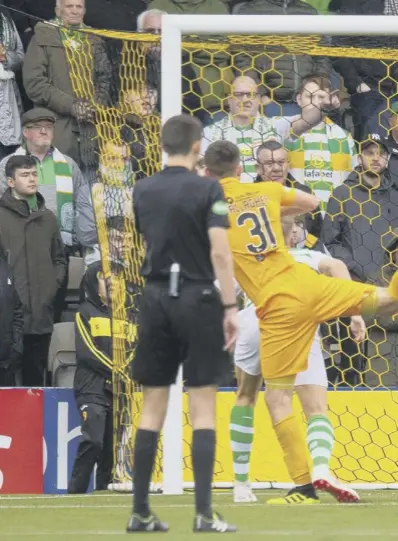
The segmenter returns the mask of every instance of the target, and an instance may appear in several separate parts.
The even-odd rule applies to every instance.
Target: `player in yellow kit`
[[[306,369],[310,349],[318,324],[337,317],[359,314],[392,313],[398,312],[398,274],[394,276],[388,289],[377,288],[371,285],[320,275],[306,266],[296,263],[288,253],[284,240],[281,224],[281,215],[293,216],[314,210],[320,201],[313,195],[287,188],[276,182],[266,182],[247,184],[240,184],[239,149],[229,141],[218,141],[208,147],[205,158],[208,176],[219,178],[229,207],[230,229],[229,237],[234,259],[235,276],[241,287],[256,306],[260,329],[260,351],[262,374],[267,384],[265,397],[279,442],[284,451],[286,464],[290,474],[296,485],[304,485],[311,482],[305,460],[305,442],[294,416],[292,408],[292,395],[295,376]],[[313,479],[314,487],[326,490],[330,489],[331,479]],[[271,153],[282,147],[273,141],[271,145],[264,143],[259,150],[273,148]]]

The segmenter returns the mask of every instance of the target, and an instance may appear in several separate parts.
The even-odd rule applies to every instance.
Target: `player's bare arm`
[[[283,200],[281,203],[281,216],[296,216],[305,213],[314,211],[318,207],[320,203],[319,198],[314,195],[303,192],[299,190],[295,190],[295,198],[292,204],[288,206],[283,206]]]
[[[324,257],[319,264],[319,271],[323,274],[331,277],[340,278],[348,280],[352,280],[348,269],[344,262],[330,257]],[[352,316],[350,328],[352,334],[355,340],[359,342],[365,339],[366,333],[366,326],[362,316]]]
[[[208,230],[209,237],[211,248],[211,258],[213,267],[220,289],[222,302],[225,308],[224,323],[225,349],[232,352],[236,343],[238,333],[237,304],[235,284],[233,272],[233,260],[229,245],[227,230],[223,228],[213,227]]]

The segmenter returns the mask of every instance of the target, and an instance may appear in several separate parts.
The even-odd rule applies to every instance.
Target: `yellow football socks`
[[[307,448],[303,433],[300,429],[297,417],[292,414],[281,421],[274,426],[278,441],[283,451],[285,463],[291,478],[297,486],[305,485],[311,483],[311,477],[307,457]]]

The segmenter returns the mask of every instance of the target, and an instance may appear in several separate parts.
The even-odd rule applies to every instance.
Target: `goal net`
[[[134,465],[131,451],[141,403],[140,389],[130,381],[130,365],[134,360],[137,331],[138,300],[143,283],[139,271],[144,249],[133,225],[131,187],[161,168],[160,122],[183,111],[202,119],[208,141],[229,137],[240,146],[245,182],[256,181],[256,148],[271,137],[283,141],[290,154],[290,174],[318,194],[323,201],[322,217],[334,208],[331,218],[332,228],[344,224],[354,239],[361,272],[356,277],[386,286],[396,264],[395,181],[388,173],[389,185],[366,189],[367,197],[357,200],[357,192],[350,183],[348,193],[335,207],[328,207],[332,194],[360,164],[365,147],[374,152],[367,158],[385,168],[383,146],[365,146],[372,132],[378,134],[379,140],[393,132],[397,116],[397,51],[388,36],[397,32],[388,18],[324,17],[164,16],[162,42],[158,36],[88,30],[84,38],[101,42],[101,55],[72,53],[68,58],[75,97],[90,113],[81,121],[81,160],[91,185],[102,260],[111,294],[114,353],[114,416],[115,484],[129,488]],[[394,318],[368,321],[368,338],[360,347],[351,340],[346,319],[324,324],[322,339],[329,380],[328,406],[336,437],[332,466],[335,474],[343,481],[370,488],[393,487],[398,482],[397,373],[398,354],[397,327]],[[153,479],[154,483],[168,482],[167,491],[176,493],[193,483],[190,453],[191,432],[186,397],[180,384],[173,388],[171,404]],[[290,483],[263,401],[259,399],[255,415],[255,437],[250,477],[259,486],[283,486]],[[342,106],[323,123],[294,139],[289,137],[290,116],[301,111],[295,100],[300,90],[302,100],[319,91],[338,94]],[[215,483],[222,488],[233,485],[232,454],[230,450],[229,419],[235,396],[232,380],[218,394],[218,435]],[[365,100],[355,89],[350,97],[343,80],[332,68],[354,59],[382,74],[369,89],[375,100],[372,119],[377,124],[370,133],[364,120]],[[308,89],[299,87],[304,76],[317,74]],[[249,107],[253,118],[244,126],[244,108]],[[314,229],[307,243],[313,247],[320,230]],[[304,431],[304,417],[297,402],[295,411]],[[342,233],[332,238],[331,244],[343,243]],[[234,78],[243,76],[239,90]],[[90,75],[94,62],[96,75]]]

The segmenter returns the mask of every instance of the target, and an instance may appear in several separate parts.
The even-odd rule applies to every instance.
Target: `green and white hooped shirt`
[[[253,124],[245,127],[238,127],[234,125],[233,119],[230,115],[204,129],[204,136],[202,142],[202,154],[204,154],[208,146],[215,141],[223,140],[227,140],[237,145],[240,151],[243,170],[241,177],[241,183],[251,183],[255,181],[257,175],[256,168],[256,150],[262,143],[272,139],[284,144],[290,135],[292,123],[297,118],[296,116],[268,118],[263,115],[258,114],[254,120]]]
[[[297,181],[310,187],[314,194],[321,199],[323,211],[325,209],[331,193],[337,186],[341,185],[357,165],[357,155],[354,141],[349,133],[326,117],[322,124],[305,133],[300,138],[287,140],[285,145],[289,153],[290,168],[289,172]]]

